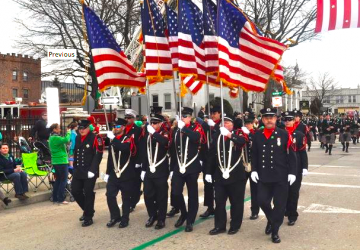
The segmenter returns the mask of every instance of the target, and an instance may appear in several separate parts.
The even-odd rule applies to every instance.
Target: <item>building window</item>
[[[352,96],[348,96],[348,103],[351,103],[352,101]]]
[[[158,95],[152,95],[152,106],[154,107],[158,107],[159,106],[159,102]]]
[[[330,103],[330,96],[325,96],[323,100],[323,103]]]
[[[170,110],[171,108],[171,94],[164,94],[164,104],[165,110]]]
[[[16,89],[12,89],[12,93],[13,97],[14,98],[18,97],[18,90]]]
[[[13,70],[12,75],[12,80],[17,80],[17,70]]]
[[[28,73],[24,71],[23,74],[23,81],[27,82],[28,80]]]
[[[353,103],[356,103],[356,96],[354,94],[353,99]]]
[[[23,89],[23,98],[29,98],[29,90],[27,89]]]

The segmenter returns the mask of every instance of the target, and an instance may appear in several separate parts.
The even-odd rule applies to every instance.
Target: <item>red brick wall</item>
[[[0,54],[0,103],[7,101],[14,100],[12,92],[15,87],[18,93],[17,97],[23,97],[23,104],[27,104],[29,102],[36,102],[40,99],[41,91],[41,59],[34,59],[25,55],[17,54],[19,55],[11,54]],[[17,80],[12,80],[13,74],[13,70],[17,70]],[[24,82],[23,75],[24,71],[28,73],[28,80]],[[24,98],[24,89],[28,89],[28,98]]]

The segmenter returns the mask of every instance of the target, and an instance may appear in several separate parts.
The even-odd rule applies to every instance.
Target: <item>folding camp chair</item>
[[[12,182],[9,180],[3,180],[1,181],[0,182],[0,189],[3,190],[8,196],[13,190],[14,192],[14,186],[13,182]],[[1,170],[0,172],[0,175],[4,174]]]
[[[51,169],[47,164],[40,166],[37,165],[38,156],[37,152],[32,152],[34,153],[22,153],[22,158],[24,171],[28,174],[28,180],[30,185],[34,187],[34,192],[36,192],[38,188],[42,185],[44,185],[50,190],[51,188],[49,184],[45,182],[47,178],[48,178],[51,171]],[[38,169],[41,168],[46,170],[42,170]]]

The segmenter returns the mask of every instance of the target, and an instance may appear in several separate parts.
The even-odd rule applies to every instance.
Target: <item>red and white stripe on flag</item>
[[[177,70],[178,68],[178,59],[179,55],[178,52],[178,36],[169,36],[168,38],[171,55],[171,57],[173,68],[173,70]]]
[[[201,88],[203,84],[201,81],[197,80],[196,81],[194,76],[188,76],[184,78],[182,78],[182,80],[186,87],[190,90],[192,94],[196,94]]]
[[[324,32],[331,30],[339,29],[354,28],[360,28],[360,0],[317,0],[317,16],[315,32],[317,33]]]

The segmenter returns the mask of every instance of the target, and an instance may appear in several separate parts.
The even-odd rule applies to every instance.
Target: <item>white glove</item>
[[[170,174],[169,178],[170,176],[170,180],[172,180],[173,175],[173,171],[171,171]]]
[[[154,134],[155,133],[155,129],[150,125],[147,125],[147,130],[150,134]]]
[[[203,165],[203,161],[200,161],[201,167]]]
[[[143,164],[135,164],[135,168],[140,168],[142,165]]]
[[[302,175],[305,176],[309,175],[308,174],[308,170],[307,169],[303,169]]]
[[[212,176],[208,174],[206,174],[205,177],[206,182],[211,183],[212,183]]]
[[[94,177],[95,175],[95,174],[89,171],[88,174],[88,178],[90,179]]]
[[[185,126],[185,123],[181,120],[179,120],[178,123],[178,128],[181,129]]]
[[[175,116],[176,121],[179,121],[180,120],[178,115]]]
[[[223,136],[226,136],[230,133],[229,130],[224,127],[220,127],[220,131]]]
[[[115,136],[112,131],[108,131],[107,133],[107,137],[112,140],[113,138],[114,140]]]
[[[288,177],[288,182],[290,182],[290,186],[295,182],[296,178],[296,176],[295,175],[289,174]]]
[[[246,127],[242,127],[241,129],[243,132],[244,133],[248,135],[250,132]]]
[[[147,171],[142,171],[141,174],[141,180],[144,181],[145,176],[146,172]]]
[[[254,170],[251,174],[251,178],[253,182],[257,183],[257,182],[259,179],[258,173],[255,171]]]
[[[207,125],[208,124],[210,126],[215,126],[216,124],[212,119],[208,119]]]
[[[109,179],[109,175],[107,173],[104,177],[104,181],[107,183]]]

